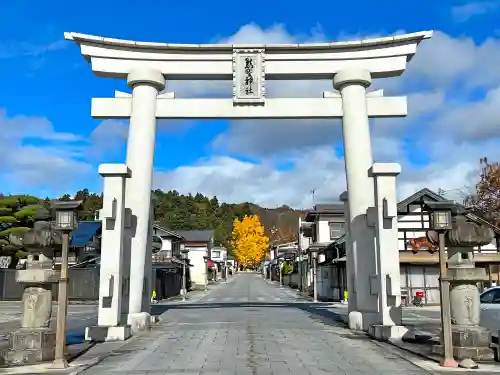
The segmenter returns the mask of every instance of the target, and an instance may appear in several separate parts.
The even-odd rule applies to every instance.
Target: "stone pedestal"
[[[85,340],[88,341],[100,342],[119,341],[124,341],[131,337],[132,333],[130,325],[123,325],[121,326],[113,326],[109,327],[99,326],[87,327],[85,330]]]
[[[477,361],[489,361],[494,359],[494,355],[493,351],[490,347],[491,339],[491,334],[488,329],[480,326],[458,325],[452,325],[452,333],[453,355],[457,360],[470,359]],[[443,356],[443,349],[441,344],[433,346],[432,352]]]
[[[480,293],[475,283],[482,281],[488,281],[485,268],[475,268],[473,258],[473,248],[469,247],[458,247],[448,246],[448,277],[450,280],[450,307],[452,326],[452,344],[454,357],[459,361],[465,360],[482,361],[494,360],[494,351],[490,348],[491,342],[491,334],[487,328],[480,326]],[[433,347],[433,352],[440,354],[444,352],[441,344]]]
[[[9,350],[6,354],[5,361],[6,365],[20,365],[33,364],[53,360],[55,355],[55,351],[56,333],[49,328],[30,329],[26,328],[22,328],[10,334],[9,341]]]
[[[396,340],[407,339],[414,339],[414,333],[408,328],[404,326],[398,325],[375,325],[377,324],[369,326],[368,334],[377,340],[382,341]]]
[[[28,257],[26,270],[16,270],[16,282],[26,284],[22,298],[22,307],[21,328],[9,335],[9,349],[5,354],[4,360],[7,365],[22,365],[33,364],[53,360],[55,356],[55,348],[56,332],[49,328],[52,311],[52,284],[59,280],[59,272],[51,269],[52,265],[51,259],[42,254],[36,254]]]

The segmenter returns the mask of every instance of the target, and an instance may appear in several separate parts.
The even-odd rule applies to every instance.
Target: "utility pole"
[[[298,225],[297,241],[298,259],[298,269],[299,281],[298,286],[299,292],[302,292],[302,277],[303,279],[302,272],[302,262],[301,264],[302,258],[301,238],[302,230],[301,228],[302,220],[299,216]]]
[[[313,208],[315,205],[315,193],[317,189],[318,188],[314,188],[310,190],[310,193],[312,194],[312,198]]]

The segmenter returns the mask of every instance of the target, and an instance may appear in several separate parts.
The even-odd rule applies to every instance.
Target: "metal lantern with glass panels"
[[[437,231],[444,231],[452,229],[452,210],[456,207],[453,201],[445,200],[447,201],[431,202],[425,202],[425,206],[429,209],[430,213],[430,229]]]
[[[311,258],[313,259],[317,259],[318,255],[318,250],[316,248],[312,248],[311,250],[310,248]]]
[[[54,229],[62,231],[72,231],[77,228],[78,221],[77,212],[78,214],[78,209],[81,205],[82,201],[58,201],[53,203],[53,208],[55,212],[55,222]]]
[[[185,244],[180,244],[180,251],[182,258],[182,259],[186,259],[188,258],[189,248],[188,250],[185,246]]]

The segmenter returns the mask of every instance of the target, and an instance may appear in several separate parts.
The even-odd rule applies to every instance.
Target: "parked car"
[[[489,329],[494,337],[498,337],[498,332],[500,329],[500,286],[495,286],[485,291],[480,295],[481,311],[481,325]]]

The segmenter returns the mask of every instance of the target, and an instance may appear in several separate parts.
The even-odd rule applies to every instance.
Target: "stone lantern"
[[[52,311],[52,284],[59,282],[59,273],[53,269],[53,260],[54,248],[61,244],[60,236],[53,231],[49,222],[36,222],[33,229],[23,232],[10,234],[9,240],[13,244],[21,247],[29,252],[26,263],[26,269],[16,271],[16,281],[25,285],[22,300],[22,308],[21,327],[10,335],[9,342],[10,346],[5,358],[6,364],[11,365],[31,364],[54,359],[55,339],[55,332],[49,327]]]
[[[476,365],[470,360],[488,360],[493,359],[493,352],[490,348],[491,340],[491,334],[487,328],[480,326],[480,293],[476,283],[488,281],[485,268],[475,268],[474,259],[474,247],[488,245],[495,235],[489,227],[479,225],[469,220],[464,212],[459,212],[454,215],[452,229],[446,233],[446,242],[448,254],[448,272],[447,276],[450,283],[450,299],[452,330],[453,356],[460,361],[469,360],[468,365],[463,367],[471,367]],[[427,235],[432,242],[436,241],[431,230]],[[438,353],[443,349],[438,344],[433,350]]]

